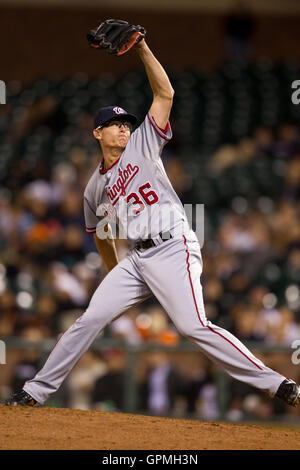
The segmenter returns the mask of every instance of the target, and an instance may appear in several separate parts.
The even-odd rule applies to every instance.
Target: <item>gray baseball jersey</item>
[[[24,390],[40,403],[44,403],[50,394],[54,393],[100,332],[110,323],[128,309],[151,295],[155,296],[180,332],[195,344],[201,351],[233,377],[269,393],[273,397],[285,377],[270,369],[257,358],[233,335],[219,326],[213,324],[206,318],[200,279],[202,271],[202,260],[200,247],[196,235],[188,226],[182,205],[172,187],[163,167],[160,157],[165,142],[171,138],[171,130],[169,124],[163,132],[148,113],[145,120],[133,134],[120,158],[109,168],[104,170],[102,164],[93,174],[84,193],[84,205],[87,233],[95,233],[99,224],[110,210],[114,207],[117,224],[123,226],[128,225],[131,241],[157,236],[155,245],[148,248],[133,247],[124,259],[117,264],[105,277],[96,290],[86,310],[60,338],[43,367],[33,379],[26,382]],[[172,233],[172,238],[165,240],[157,235],[166,229]]]
[[[123,153],[115,163],[108,169],[103,170],[103,163],[97,168],[88,183],[84,195],[84,210],[87,233],[95,233],[98,225],[101,229],[104,225],[98,223],[103,219],[108,220],[111,226],[114,222],[118,228],[118,234],[123,238],[134,241],[141,239],[155,239],[159,233],[169,232],[174,236],[183,234],[188,228],[188,224],[183,206],[172,186],[166,173],[160,156],[165,143],[171,139],[172,135],[170,124],[163,130],[159,128],[149,112],[144,121],[132,134]],[[108,218],[104,217],[106,212]]]

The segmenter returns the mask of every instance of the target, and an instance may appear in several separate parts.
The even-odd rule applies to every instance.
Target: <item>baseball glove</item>
[[[91,47],[106,49],[108,53],[120,56],[128,52],[131,48],[145,37],[146,29],[139,25],[135,26],[127,22],[122,20],[108,19],[100,24],[97,28],[90,30],[86,36]]]

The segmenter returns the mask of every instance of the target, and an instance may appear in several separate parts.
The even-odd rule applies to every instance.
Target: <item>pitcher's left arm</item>
[[[153,94],[153,101],[150,109],[150,113],[159,127],[165,129],[168,123],[169,118],[173,102],[174,91],[167,75],[164,69],[160,63],[156,58],[146,43],[144,39],[137,44],[136,44],[134,48],[137,52],[144,65],[145,69]]]

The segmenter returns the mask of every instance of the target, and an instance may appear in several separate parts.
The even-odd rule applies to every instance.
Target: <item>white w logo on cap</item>
[[[116,114],[123,114],[125,113],[126,115],[126,111],[123,109],[119,107],[114,107],[113,110]]]

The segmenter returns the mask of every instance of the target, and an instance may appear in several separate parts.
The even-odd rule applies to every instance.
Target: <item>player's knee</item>
[[[203,323],[195,324],[194,323],[188,324],[182,322],[178,324],[176,324],[176,326],[178,330],[181,334],[189,339],[193,339],[201,334],[201,332],[205,326]]]
[[[91,329],[96,328],[102,328],[109,322],[108,317],[109,319],[109,314],[105,310],[105,309],[98,308],[96,309],[89,306],[83,314],[79,317],[78,321],[83,328]]]
[[[183,325],[184,324],[180,325],[176,325],[177,328],[181,335],[186,336],[184,337],[189,337],[192,333],[192,328],[191,328],[187,325]]]

